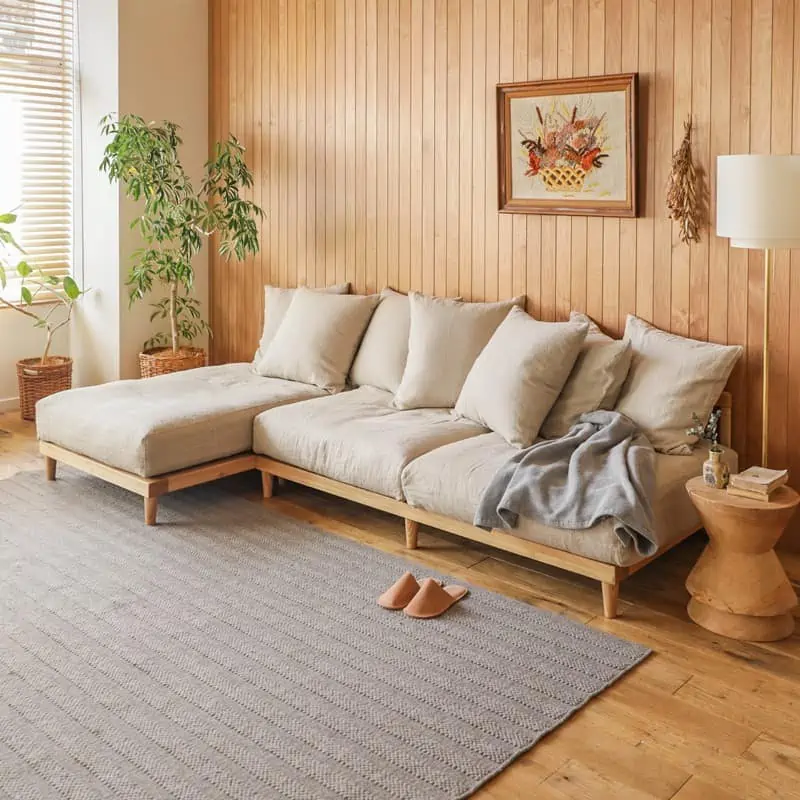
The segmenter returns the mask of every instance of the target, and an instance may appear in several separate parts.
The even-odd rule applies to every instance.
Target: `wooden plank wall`
[[[245,142],[257,178],[253,197],[267,210],[260,257],[243,264],[212,263],[212,315],[215,361],[250,360],[262,325],[262,284],[315,285],[351,280],[359,293],[378,290],[385,285],[483,301],[526,293],[530,313],[547,320],[565,317],[571,308],[584,310],[618,335],[629,312],[682,335],[747,345],[747,359],[733,376],[735,443],[748,462],[758,458],[760,435],[760,347],[762,332],[762,254],[733,249],[705,229],[701,243],[688,248],[677,240],[675,225],[666,219],[663,197],[672,152],[679,142],[687,113],[694,115],[696,155],[713,194],[715,155],[728,152],[800,153],[800,0],[211,0],[212,137],[234,133]],[[498,214],[495,103],[496,83],[622,72],[640,72],[640,183],[643,214],[636,220]],[[777,257],[772,342],[771,463],[791,466],[800,477],[800,426],[792,425],[800,396],[800,252]]]

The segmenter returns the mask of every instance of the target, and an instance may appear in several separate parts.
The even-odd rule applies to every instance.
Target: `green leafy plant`
[[[177,353],[182,342],[189,342],[210,329],[200,312],[198,300],[192,296],[194,281],[193,258],[201,251],[204,241],[214,234],[218,234],[218,251],[223,257],[242,259],[259,251],[257,220],[263,217],[263,211],[254,203],[242,197],[242,191],[253,186],[253,177],[244,160],[245,149],[234,136],[215,144],[212,157],[206,162],[200,191],[194,189],[180,160],[179,149],[182,143],[178,125],[167,121],[147,123],[137,115],[125,115],[117,119],[109,115],[101,121],[101,133],[111,137],[100,166],[112,182],[120,181],[128,198],[143,202],[143,212],[130,225],[139,232],[146,245],[135,252],[127,283],[130,303],[143,299],[158,283],[166,289],[166,296],[152,304],[151,321],[163,320],[169,323],[169,332],[160,331],[145,343],[145,348],[168,345]]]
[[[69,324],[76,301],[85,293],[70,275],[60,277],[46,274],[38,269],[34,269],[26,260],[21,260],[12,268],[10,262],[10,255],[15,251],[25,254],[15,240],[8,227],[16,221],[17,217],[13,212],[0,214],[0,290],[5,290],[8,284],[8,272],[12,269],[16,276],[20,278],[20,301],[12,302],[0,295],[0,305],[10,308],[32,319],[34,327],[43,329],[46,337],[45,346],[40,362],[44,366],[48,361],[53,338],[58,330]]]

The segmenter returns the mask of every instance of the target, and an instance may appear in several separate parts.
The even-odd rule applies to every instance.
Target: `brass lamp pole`
[[[763,467],[768,467],[769,411],[769,360],[770,306],[774,252],[770,247],[764,250],[764,299],[763,306],[764,312],[763,331],[762,382],[762,448],[761,463]]]

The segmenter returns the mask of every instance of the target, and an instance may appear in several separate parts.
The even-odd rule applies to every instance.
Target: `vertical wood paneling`
[[[694,117],[696,158],[710,190],[709,213],[713,220],[715,155],[730,152],[800,152],[800,0],[214,0],[211,5],[211,133],[216,140],[232,132],[247,144],[256,179],[253,195],[266,209],[260,256],[239,266],[215,260],[212,269],[213,354],[216,362],[251,358],[262,324],[262,283],[318,285],[349,279],[358,291],[376,291],[387,285],[479,300],[526,293],[530,312],[543,319],[564,318],[571,308],[585,310],[618,335],[630,311],[680,334],[747,345],[747,358],[730,380],[735,399],[734,441],[747,463],[759,459],[763,260],[761,254],[731,249],[705,228],[700,245],[681,245],[662,201],[672,153],[682,134],[687,113]],[[594,75],[618,71],[639,71],[640,218],[633,220],[498,215],[495,86],[500,81]],[[800,257],[784,253],[777,260],[773,302],[772,459],[800,468],[800,434],[789,425],[800,380]]]

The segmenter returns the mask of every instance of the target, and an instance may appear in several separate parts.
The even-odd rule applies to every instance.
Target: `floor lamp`
[[[762,386],[762,467],[768,464],[770,298],[774,255],[774,249],[800,248],[800,155],[727,155],[717,157],[717,209],[716,224],[718,236],[729,238],[732,247],[764,250],[764,310]]]

